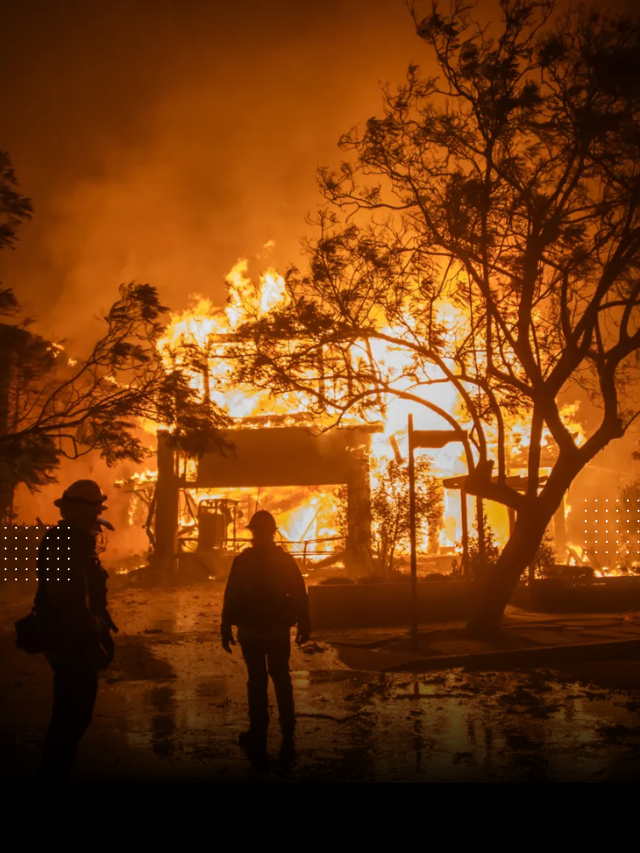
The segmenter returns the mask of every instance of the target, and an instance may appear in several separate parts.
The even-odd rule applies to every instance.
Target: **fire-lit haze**
[[[35,219],[22,229],[19,250],[3,260],[2,274],[37,311],[42,333],[81,342],[89,317],[109,305],[120,282],[134,279],[152,282],[172,307],[181,308],[186,293],[195,291],[223,299],[223,278],[238,257],[255,257],[270,238],[276,241],[278,267],[297,258],[306,215],[317,203],[315,171],[318,164],[336,161],[336,139],[352,124],[371,116],[379,105],[379,80],[401,80],[409,60],[419,61],[421,51],[402,3],[391,0],[327,0],[298,4],[281,0],[235,4],[185,0],[116,0],[110,3],[33,0],[19,4],[4,4],[0,56],[4,69],[1,96],[2,146],[10,152],[24,192],[34,199]]]

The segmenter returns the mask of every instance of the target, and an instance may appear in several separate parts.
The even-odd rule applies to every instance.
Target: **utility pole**
[[[418,594],[417,571],[417,524],[416,511],[414,450],[418,448],[438,449],[453,441],[465,442],[467,436],[466,432],[460,429],[438,430],[414,430],[412,414],[408,414],[408,420],[410,515],[411,577],[411,637],[414,650],[418,650]]]

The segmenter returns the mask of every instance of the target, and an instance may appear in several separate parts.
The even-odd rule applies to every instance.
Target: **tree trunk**
[[[478,592],[467,627],[468,632],[473,636],[484,637],[494,634],[499,631],[504,611],[521,576],[533,559],[542,540],[545,530],[553,515],[553,507],[544,506],[539,504],[529,512],[520,512],[516,519],[512,533],[488,579],[479,586]]]

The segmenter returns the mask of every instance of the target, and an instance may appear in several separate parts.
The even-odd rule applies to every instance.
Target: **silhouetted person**
[[[106,572],[101,565],[96,553],[96,538],[103,520],[99,518],[106,499],[97,483],[91,480],[79,480],[72,484],[54,504],[59,507],[62,520],[54,527],[49,529],[41,542],[38,555],[39,582],[34,605],[45,621],[47,642],[45,654],[54,672],[53,711],[45,739],[40,779],[47,782],[67,781],[75,763],[78,744],[91,722],[98,689],[98,672],[109,664],[113,657],[113,643],[109,630],[117,630],[107,611]]]
[[[252,533],[253,544],[234,559],[225,591],[221,629],[222,647],[231,654],[231,645],[235,645],[231,626],[237,626],[237,637],[248,672],[249,730],[240,736],[240,745],[245,748],[261,751],[265,749],[269,722],[268,677],[273,679],[279,714],[279,720],[284,742],[292,742],[296,725],[292,684],[289,669],[291,627],[297,626],[296,644],[301,645],[309,641],[310,629],[308,602],[304,581],[295,560],[274,542],[276,524],[272,515],[265,511],[257,511],[247,527]]]

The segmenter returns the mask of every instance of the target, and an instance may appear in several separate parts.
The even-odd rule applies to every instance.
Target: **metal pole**
[[[155,491],[156,504],[154,533],[155,537],[154,564],[158,574],[171,573],[175,566],[175,560],[178,549],[179,505],[179,491],[180,481],[176,474],[176,454],[173,448],[167,445],[168,434],[164,432],[158,432],[158,452],[157,457],[158,473]]]
[[[411,574],[411,636],[415,650],[417,650],[418,642],[418,599],[417,576],[417,550],[416,517],[415,484],[414,452],[413,443],[413,417],[409,414],[408,421],[409,465],[410,515]]]

